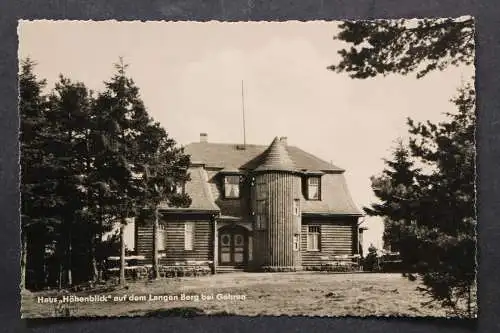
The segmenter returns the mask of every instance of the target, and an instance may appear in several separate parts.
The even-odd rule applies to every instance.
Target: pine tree
[[[448,114],[448,121],[436,125],[431,123],[419,124],[409,121],[410,132],[415,138],[409,143],[413,155],[434,167],[421,191],[427,200],[423,200],[420,218],[408,230],[418,240],[420,265],[419,270],[422,274],[425,287],[421,290],[426,292],[444,305],[453,309],[456,315],[471,317],[476,316],[476,228],[475,193],[475,149],[474,144],[475,122],[475,93],[472,86],[466,85],[453,101],[457,107],[458,113]]]
[[[167,198],[172,205],[187,205],[191,202],[187,196],[173,194],[173,185],[177,182],[188,180],[187,169],[189,158],[182,153],[182,149],[176,147],[176,142],[168,136],[164,129],[149,116],[134,81],[126,75],[126,66],[121,59],[116,66],[117,72],[106,85],[106,91],[100,94],[97,99],[95,108],[96,120],[101,131],[101,138],[106,154],[102,154],[96,164],[100,172],[100,180],[105,186],[108,199],[107,206],[110,213],[119,220],[121,233],[120,278],[121,284],[125,282],[124,262],[125,250],[123,232],[128,219],[137,218],[142,210],[155,216],[154,230],[157,231],[158,217],[158,204]],[[158,271],[157,253],[154,264],[156,276]],[[158,246],[156,237],[154,237],[154,248],[156,253]]]
[[[143,218],[149,218],[153,220],[153,278],[159,278],[158,240],[159,216],[158,207],[162,201],[174,207],[188,207],[191,203],[191,199],[186,193],[177,193],[176,188],[183,185],[189,178],[187,171],[190,161],[189,156],[184,154],[183,149],[176,146],[175,140],[169,138],[167,132],[161,127],[159,123],[150,122],[138,140],[138,147],[141,154],[138,165],[140,168],[136,171],[142,173],[142,180],[139,184],[144,194],[141,200],[145,209]]]
[[[117,72],[106,84],[106,90],[98,95],[94,108],[96,129],[93,144],[98,152],[95,162],[95,168],[98,173],[95,178],[101,190],[101,205],[108,218],[118,220],[120,224],[120,283],[125,283],[125,250],[123,232],[128,219],[135,219],[146,216],[146,220],[153,220],[154,232],[153,257],[154,277],[158,277],[158,246],[157,242],[158,220],[158,206],[163,200],[173,206],[186,206],[190,204],[190,199],[186,194],[175,194],[175,185],[189,180],[187,169],[189,165],[189,158],[176,144],[175,140],[169,137],[164,129],[149,116],[134,81],[126,73],[127,66],[121,58],[119,63],[115,65]]]
[[[402,140],[399,140],[397,146],[394,151],[392,160],[385,160],[386,167],[381,176],[371,178],[373,191],[380,201],[380,203],[376,203],[364,208],[365,212],[371,216],[381,216],[384,220],[384,230],[383,237],[384,245],[394,252],[399,252],[405,260],[404,261],[405,270],[411,271],[415,269],[414,265],[418,262],[414,245],[412,238],[404,232],[406,226],[410,225],[416,219],[418,200],[420,200],[420,196],[418,187],[420,178],[420,169],[415,166],[411,159],[409,148],[405,146]]]
[[[457,113],[447,114],[448,120],[438,124],[428,123],[416,123],[409,118],[408,124],[411,136],[409,149],[398,149],[394,155],[394,160],[387,162],[389,169],[385,169],[383,177],[373,178],[373,186],[376,196],[383,202],[365,210],[371,215],[382,216],[387,223],[385,233],[391,240],[395,238],[400,240],[402,258],[407,267],[417,272],[422,278],[424,287],[419,288],[444,306],[453,310],[456,315],[471,317],[476,316],[476,254],[475,250],[476,238],[475,191],[474,187],[475,171],[474,127],[475,121],[475,91],[469,86],[465,86],[454,101],[458,109]],[[414,168],[408,158],[419,162],[426,170]]]
[[[190,159],[164,129],[149,116],[139,94],[139,89],[126,74],[126,66],[120,58],[120,63],[115,65],[117,72],[106,84],[106,89],[95,98],[83,83],[72,81],[62,75],[49,96],[42,95],[45,82],[37,79],[33,72],[34,63],[29,60],[23,62],[20,77],[21,148],[22,184],[22,254],[21,258],[22,276],[21,288],[24,288],[26,267],[30,267],[32,272],[30,279],[36,282],[32,287],[39,288],[56,282],[61,288],[90,279],[96,280],[103,261],[109,254],[110,247],[104,246],[102,238],[104,232],[110,231],[117,222],[120,226],[120,283],[125,283],[124,261],[125,249],[123,233],[128,218],[137,218],[139,212],[149,214],[148,220],[153,220],[156,235],[159,221],[158,206],[162,201],[172,206],[189,206],[191,201],[188,195],[176,192],[176,186],[189,180],[188,168]],[[154,276],[158,277],[158,244],[155,236],[154,251]]]
[[[110,81],[105,82],[106,90],[98,95],[95,105],[98,128],[105,153],[100,155],[96,162],[96,166],[100,171],[99,179],[108,197],[106,209],[120,225],[120,284],[125,284],[125,254],[124,231],[128,219],[134,216],[137,205],[137,194],[134,185],[134,175],[132,170],[137,154],[134,137],[139,134],[141,129],[137,125],[144,121],[145,117],[144,107],[138,95],[138,90],[133,81],[126,77],[125,71],[127,67],[120,58],[120,63],[114,65],[117,71]]]
[[[473,64],[475,48],[474,41],[474,19],[469,16],[457,19],[452,18],[432,19],[421,19],[414,21],[406,19],[392,20],[362,21],[347,21],[340,24],[340,32],[333,38],[350,44],[349,48],[342,49],[338,52],[341,57],[340,63],[328,67],[331,71],[346,72],[353,78],[366,78],[396,73],[405,75],[416,72],[417,78],[422,77],[435,70],[443,70],[449,66],[468,65]]]
[[[66,284],[71,286],[76,278],[77,283],[88,279],[88,273],[85,269],[86,265],[81,265],[88,260],[88,254],[89,220],[89,204],[87,179],[90,165],[89,157],[88,136],[92,99],[89,91],[84,84],[79,82],[75,83],[61,75],[49,99],[49,109],[47,113],[47,118],[51,132],[48,138],[47,150],[53,157],[57,180],[56,194],[60,197],[58,211],[61,222],[58,232],[59,237],[57,254],[64,259],[60,266],[64,268]],[[76,267],[78,276],[74,275],[74,265],[76,261],[80,263]]]
[[[46,279],[44,267],[44,255],[47,247],[51,245],[54,240],[52,233],[53,228],[59,222],[53,209],[57,202],[57,198],[53,195],[54,187],[50,176],[52,169],[50,156],[46,151],[46,138],[49,133],[46,118],[47,101],[42,91],[45,86],[45,80],[39,80],[33,71],[36,64],[29,58],[21,61],[21,70],[19,78],[19,90],[20,94],[19,105],[21,124],[20,128],[21,164],[21,245],[21,289],[25,289],[27,280],[31,281],[30,287],[35,288],[42,286]],[[31,273],[27,275],[27,267]]]
[[[454,101],[458,108],[458,113],[448,114],[448,121],[440,124],[415,124],[412,120],[408,120],[409,130],[413,137],[409,145],[410,158],[416,160],[430,170],[415,173],[415,183],[408,198],[414,207],[407,207],[407,217],[395,229],[405,237],[404,244],[413,250],[415,260],[403,259],[421,273],[425,287],[421,290],[428,293],[433,299],[454,310],[458,315],[475,316],[476,264],[475,246],[476,242],[474,139],[475,99],[473,87],[468,84]],[[346,72],[353,78],[361,79],[397,73],[404,75],[415,73],[418,79],[433,71],[445,69],[450,66],[472,65],[474,60],[474,20],[468,17],[457,19],[388,20],[345,22],[340,25],[341,32],[334,38],[349,43],[349,47],[339,51],[342,60],[328,68],[338,72]],[[401,193],[393,195],[381,187],[382,192],[376,193],[379,198],[382,193],[391,201],[395,201]],[[394,222],[391,213],[373,210],[377,215],[387,214],[386,221]],[[395,210],[401,211],[396,204]]]

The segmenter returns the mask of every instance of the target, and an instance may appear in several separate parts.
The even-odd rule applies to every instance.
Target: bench
[[[139,279],[145,277],[147,277],[148,273],[148,268],[145,266],[140,265],[136,265],[134,266],[125,266],[124,269],[126,278],[127,277],[135,279]],[[111,267],[113,268],[108,268],[107,271],[108,272],[113,275],[115,274],[119,274],[121,268],[117,267]]]
[[[197,276],[206,275],[211,272],[211,270],[213,263],[212,261],[197,261],[188,260],[184,261],[175,262],[171,265],[160,265],[160,275],[166,277],[177,277],[181,275],[184,276]]]
[[[158,268],[160,277],[198,276],[207,275],[212,271],[213,261],[207,261],[185,260],[166,265],[160,263]],[[152,274],[152,264],[140,264],[136,262],[146,259],[144,256],[126,256],[126,266],[124,267],[125,273],[127,278],[139,279],[146,278]],[[117,275],[120,271],[120,267],[115,265],[119,264],[120,257],[115,256],[113,257],[108,257],[108,261],[114,264],[114,267],[109,267],[105,270],[111,275]]]
[[[360,269],[359,260],[361,255],[338,255],[336,256],[320,256],[320,264],[321,270],[330,271],[354,271]]]

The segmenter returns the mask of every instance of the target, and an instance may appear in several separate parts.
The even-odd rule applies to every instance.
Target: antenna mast
[[[245,111],[244,94],[244,83],[242,79],[241,84],[242,104],[243,127],[243,131],[244,147],[246,147],[246,134],[245,117]]]

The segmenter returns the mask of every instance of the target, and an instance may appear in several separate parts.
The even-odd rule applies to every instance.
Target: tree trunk
[[[92,281],[96,283],[99,279],[98,269],[96,255],[96,247],[97,241],[96,237],[91,235],[91,246],[90,250],[91,254],[91,267]]]
[[[62,288],[62,281],[63,275],[62,271],[63,273],[62,261],[60,261],[59,264],[59,270],[58,285],[58,289],[61,290]]]
[[[67,272],[67,283],[69,287],[71,287],[73,283],[72,268],[72,240],[71,225],[70,228],[68,240],[68,255],[67,259],[68,263]]]
[[[155,207],[155,213],[153,227],[153,279],[155,279],[159,278],[159,270],[158,245],[158,233],[159,225],[158,227],[159,220],[159,216],[158,209],[159,208]]]
[[[104,227],[104,221],[103,202],[102,193],[103,192],[99,191],[99,197],[98,195],[99,205],[99,230],[95,238],[95,245],[94,249],[96,249],[97,245],[98,244],[102,244],[102,238],[103,236],[102,231]],[[97,259],[95,257],[95,251],[94,254],[94,259],[96,260],[97,280],[101,282],[104,268],[102,254],[99,255],[100,260],[97,263]]]
[[[472,301],[471,290],[471,286],[469,285],[467,289],[467,313],[469,318],[472,318]]]
[[[21,263],[20,261],[21,269],[20,286],[21,292],[25,291],[26,287],[26,274],[27,254],[27,238],[26,231],[22,231],[21,240]]]
[[[125,285],[125,244],[124,235],[125,225],[125,221],[122,221],[121,225],[120,226],[120,249],[121,247],[120,254],[120,281],[119,279],[120,285]]]
[[[213,257],[212,270],[212,274],[216,274],[217,272],[218,258],[218,237],[217,220],[214,216],[212,219],[213,229]]]

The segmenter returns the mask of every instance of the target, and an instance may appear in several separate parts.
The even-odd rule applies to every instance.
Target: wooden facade
[[[294,211],[294,202],[300,202],[300,178],[295,173],[279,171],[273,171],[255,175],[254,195],[252,197],[254,212],[257,210],[258,202],[265,202],[265,226],[259,226],[255,220],[254,228],[253,247],[255,256],[253,264],[255,268],[266,267],[271,269],[276,268],[292,268],[300,266],[300,252],[298,248],[294,248],[294,237],[299,237],[300,233],[300,215]]]
[[[214,258],[215,247],[214,234],[214,221],[211,215],[173,214],[169,214],[163,216],[159,222],[161,226],[159,232],[163,234],[160,238],[164,243],[159,246],[165,250],[160,250],[160,263],[170,265],[180,261],[212,261]],[[145,256],[148,261],[152,261],[153,245],[153,226],[136,226],[136,254]],[[185,249],[186,223],[194,225],[192,249]]]
[[[144,226],[140,226],[136,224],[135,227],[135,250],[137,255],[141,255],[145,257],[147,261],[151,261],[153,254],[153,226],[151,225]]]
[[[348,219],[340,220],[337,218],[304,218],[302,226],[301,244],[302,266],[315,266],[321,264],[321,257],[330,256],[353,255],[358,254],[357,239],[357,221],[353,219]],[[316,226],[320,228],[319,250],[309,250],[307,237],[310,226]]]
[[[245,263],[250,270],[275,269],[292,269],[297,270],[307,266],[316,266],[321,264],[321,257],[328,256],[351,255],[359,253],[358,227],[355,219],[321,218],[301,218],[293,215],[293,210],[287,211],[270,205],[268,212],[268,227],[264,230],[245,231],[245,244],[247,248],[244,253]],[[172,216],[161,220],[159,232],[164,234],[161,238],[165,243],[159,247],[165,249],[160,252],[160,263],[170,265],[180,261],[213,261],[215,267],[225,265],[220,263],[220,244],[219,233],[228,227],[217,228],[217,220],[211,218]],[[153,250],[153,226],[137,226],[136,231],[136,254],[145,256],[147,262],[151,262]],[[320,242],[318,251],[308,250],[308,226],[318,226],[320,230]],[[195,224],[193,250],[185,250],[185,222]],[[281,180],[287,181],[285,177],[279,181],[271,183],[271,188],[279,191]],[[296,249],[294,237],[298,237],[299,243]]]
[[[362,215],[351,200],[343,174],[343,170],[296,148],[288,147],[286,141],[276,138],[269,147],[223,145],[211,144],[205,141],[192,145],[188,150],[197,163],[192,169],[191,180],[186,186],[186,191],[194,201],[188,209],[169,208],[161,211],[160,223],[163,242],[160,253],[160,264],[170,264],[185,261],[212,261],[214,273],[218,267],[227,266],[243,267],[253,270],[298,270],[304,267],[319,265],[325,256],[353,255],[360,252],[358,226],[358,218]],[[136,252],[151,262],[153,249],[153,226],[136,226]],[[239,180],[239,188],[227,187],[240,195],[227,195],[225,185],[233,186],[236,175]],[[192,227],[193,237],[186,247],[186,225]]]
[[[359,240],[357,217],[327,216],[316,217],[302,216],[300,204],[302,196],[302,184],[300,176],[289,172],[267,172],[253,175],[253,183],[251,196],[246,198],[253,223],[252,230],[244,233],[245,237],[244,264],[249,270],[276,270],[285,269],[298,270],[307,266],[315,266],[321,264],[321,257],[359,254]],[[179,214],[163,214],[160,221],[162,237],[164,244],[160,245],[160,263],[170,265],[180,261],[210,261],[214,263],[214,268],[226,264],[220,262],[221,254],[220,232],[232,226],[226,222],[220,227],[216,216],[208,214]],[[147,261],[151,262],[153,249],[153,226],[136,226],[136,253],[145,256]],[[318,227],[320,231],[318,250],[308,250],[308,235],[310,226]],[[185,223],[194,223],[193,250],[185,250]],[[264,228],[257,226],[257,204],[258,200],[266,200],[265,213],[266,224]],[[242,229],[235,221],[234,227]]]

